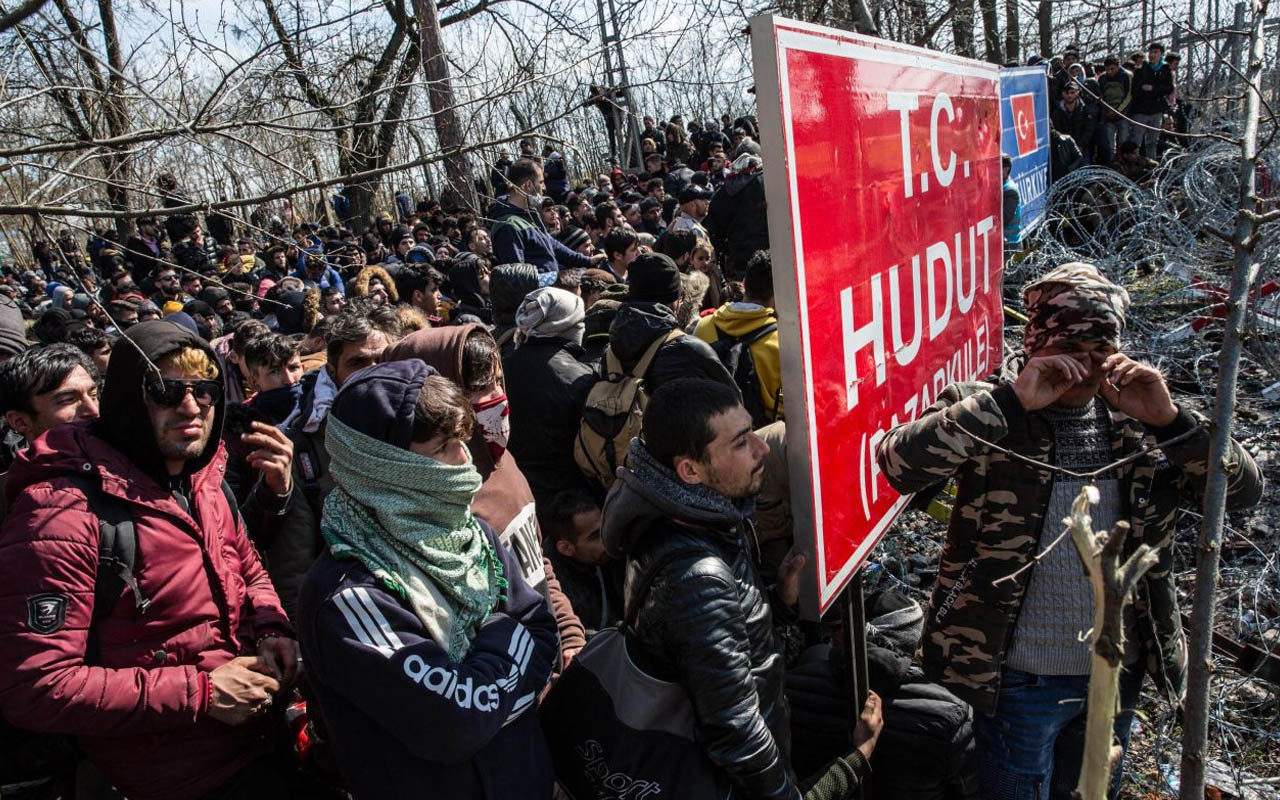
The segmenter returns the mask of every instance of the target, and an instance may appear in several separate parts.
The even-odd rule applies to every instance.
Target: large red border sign
[[[789,456],[798,536],[812,536],[811,590],[801,593],[809,617],[827,609],[906,502],[888,486],[875,463],[875,446],[887,430],[918,415],[948,383],[985,377],[997,368],[1001,351],[1001,199],[999,75],[996,66],[770,16],[753,18],[751,28],[788,417]]]

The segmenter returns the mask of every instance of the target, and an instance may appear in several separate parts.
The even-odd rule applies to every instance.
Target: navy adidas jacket
[[[558,648],[557,626],[541,594],[525,583],[515,559],[484,526],[503,564],[508,587],[505,600],[483,625],[470,654],[460,663],[450,663],[445,649],[432,639],[413,612],[356,560],[337,560],[326,551],[311,568],[301,589],[299,635],[308,677],[347,788],[355,798],[414,798],[550,800],[553,776],[548,751],[536,718],[537,697],[547,683]]]

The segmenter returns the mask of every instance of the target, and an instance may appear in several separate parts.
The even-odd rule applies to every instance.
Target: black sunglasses
[[[206,407],[212,406],[221,401],[224,393],[224,385],[218,380],[190,380],[164,379],[162,380],[148,381],[144,385],[147,396],[156,405],[167,408],[175,408],[184,402],[189,389],[199,406]]]

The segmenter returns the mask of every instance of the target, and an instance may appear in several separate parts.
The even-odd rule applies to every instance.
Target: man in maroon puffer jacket
[[[131,800],[283,795],[286,778],[271,760],[271,700],[297,676],[300,660],[292,629],[266,574],[222,488],[227,454],[220,443],[225,408],[213,350],[202,340],[170,321],[153,321],[135,325],[111,359],[99,419],[93,426],[65,425],[47,431],[14,463],[6,488],[10,511],[0,532],[0,713],[11,723],[25,729],[74,734],[96,767]],[[95,577],[99,568],[99,523],[74,476],[100,481],[103,493],[126,505],[137,532],[136,591],[123,587],[106,616],[93,617]],[[289,471],[291,452],[259,444],[250,434],[250,459],[264,471]]]

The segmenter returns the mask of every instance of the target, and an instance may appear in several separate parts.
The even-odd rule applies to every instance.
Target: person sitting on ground
[[[1120,145],[1118,155],[1112,166],[1121,174],[1143,187],[1150,187],[1154,181],[1154,172],[1159,167],[1159,163],[1142,155],[1139,144],[1134,141],[1127,141]]]
[[[536,713],[536,699],[548,681],[557,647],[556,625],[540,594],[524,582],[519,564],[490,528],[471,514],[471,503],[482,482],[465,446],[476,420],[464,392],[417,359],[378,364],[353,375],[335,398],[326,433],[336,487],[326,500],[322,528],[327,546],[304,580],[300,602],[301,641],[309,669],[309,678],[348,791],[356,798],[435,797],[463,800],[510,797],[514,785],[522,796],[551,797],[551,764]]]

